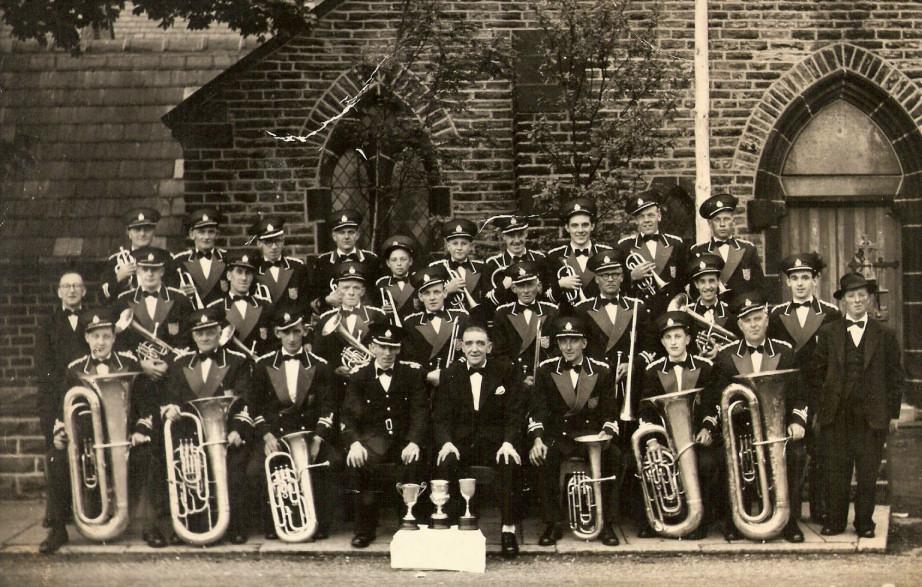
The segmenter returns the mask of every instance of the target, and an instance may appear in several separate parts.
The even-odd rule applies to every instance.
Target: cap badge
[[[723,207],[723,204],[721,200],[717,200],[715,203],[715,205],[718,209],[719,208]]]
[[[565,330],[570,331],[574,330],[573,329],[573,327],[572,323],[568,322],[567,322],[565,326]]]
[[[244,263],[249,263],[249,259],[247,255],[243,255],[240,260]]]
[[[667,321],[666,326],[672,327],[670,326],[675,326],[676,324],[675,320],[671,318],[670,317]]]
[[[274,226],[272,224],[268,224],[266,227],[266,231],[272,231],[274,230]]]
[[[640,206],[644,204],[644,199],[642,198],[638,198],[637,201],[637,205]]]
[[[428,274],[423,274],[423,281],[425,282],[430,281],[431,278],[430,277]]]
[[[399,241],[395,240],[392,242],[392,246],[396,246],[395,247],[400,245]]]
[[[524,268],[520,267],[519,270],[519,276],[525,276],[527,272],[526,271]]]
[[[202,324],[204,324],[208,322],[208,317],[204,314],[201,315],[200,322]]]
[[[353,274],[353,276],[356,272],[356,271],[354,266],[350,266],[348,272],[349,274]]]
[[[750,299],[746,298],[744,302],[744,306],[747,307],[749,307],[753,305],[753,303]]]
[[[147,261],[152,262],[154,261],[154,254],[152,253],[150,253],[147,258]]]
[[[582,209],[581,205],[577,203],[577,204],[574,205],[573,210],[575,211],[579,211]]]
[[[100,321],[100,319],[98,315],[93,315],[92,322],[94,324],[98,324]]]
[[[457,226],[456,224],[455,231],[456,233],[460,233],[464,231],[463,230],[462,225],[458,224]]]
[[[340,221],[344,223],[348,221],[348,217],[345,214],[341,216]]]
[[[143,221],[145,220],[145,216],[143,213],[139,213],[138,215],[138,219],[139,221]]]
[[[384,332],[385,337],[390,338],[393,336],[392,331],[389,329]]]
[[[203,214],[202,217],[202,221],[207,222],[210,220],[208,215],[207,214]]]
[[[802,259],[797,258],[794,263],[794,267],[801,267],[803,264],[801,260]]]
[[[517,223],[517,219],[513,217],[511,219],[509,224],[512,225],[516,225]]]
[[[611,262],[611,258],[608,256],[604,256],[603,258],[603,262],[605,263],[609,263]]]
[[[288,322],[289,321],[291,320],[291,314],[286,312],[283,316],[284,321]]]
[[[699,265],[699,268],[702,270],[706,269],[707,265],[708,264],[704,261],[701,261]]]

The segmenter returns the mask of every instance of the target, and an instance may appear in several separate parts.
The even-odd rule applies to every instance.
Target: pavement
[[[784,553],[796,554],[886,553],[890,522],[890,506],[881,505],[875,509],[876,537],[872,539],[859,538],[851,529],[838,536],[821,537],[819,525],[801,521],[806,541],[795,545],[779,539],[761,543],[744,540],[728,542],[716,528],[712,527],[708,537],[698,541],[655,538],[638,539],[632,524],[617,528],[621,545],[614,547],[578,540],[568,533],[553,547],[537,546],[537,540],[544,526],[537,520],[529,519],[521,524],[519,541],[521,555],[548,555],[556,553],[567,555],[631,555],[744,554],[769,555]],[[141,540],[139,531],[134,527],[115,542],[103,544],[87,541],[72,525],[68,527],[70,542],[60,549],[60,554],[72,557],[115,556],[122,560],[125,556],[142,558],[156,556],[215,556],[269,558],[288,555],[345,556],[387,556],[391,535],[397,530],[397,519],[390,524],[382,523],[377,540],[363,551],[350,547],[351,533],[346,527],[337,529],[329,539],[301,544],[289,544],[276,540],[268,541],[261,535],[253,534],[247,543],[240,545],[221,543],[210,547],[172,546],[161,549],[151,549]],[[41,526],[44,504],[36,501],[1,501],[0,506],[0,556],[37,554],[39,545],[48,532]],[[499,520],[489,515],[480,523],[487,540],[487,555],[499,555]]]

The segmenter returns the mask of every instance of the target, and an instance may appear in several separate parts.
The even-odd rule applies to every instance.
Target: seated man
[[[560,505],[559,474],[561,461],[574,456],[586,457],[587,451],[575,438],[583,435],[598,434],[600,438],[617,436],[619,432],[618,416],[619,408],[615,395],[613,375],[607,365],[583,355],[587,344],[583,319],[576,317],[559,317],[551,328],[562,357],[545,360],[539,368],[535,387],[531,395],[531,404],[528,422],[528,435],[532,442],[529,458],[532,464],[538,468],[539,491],[546,528],[538,541],[541,546],[551,546],[562,536]],[[620,544],[614,529],[618,505],[618,484],[614,482],[602,483],[603,500],[599,506],[603,508],[604,523],[600,536],[602,543],[610,547]],[[621,455],[615,439],[614,437],[602,454],[602,474],[607,477],[621,470]]]
[[[346,464],[352,488],[356,493],[355,532],[351,543],[354,548],[365,548],[375,539],[378,517],[378,491],[393,491],[393,485],[377,486],[382,476],[396,467],[399,481],[419,483],[424,474],[422,453],[427,435],[427,399],[422,370],[418,364],[397,360],[405,335],[403,329],[387,324],[373,324],[370,330],[368,346],[375,360],[361,368],[350,378],[342,408],[341,438],[347,451]]]
[[[480,326],[469,326],[463,331],[462,348],[467,363],[457,362],[442,371],[433,403],[435,438],[436,446],[441,446],[436,463],[436,478],[450,480],[454,496],[458,496],[457,483],[463,469],[466,476],[471,476],[467,468],[473,466],[495,468],[498,483],[497,491],[502,517],[502,553],[507,559],[519,554],[515,531],[521,490],[521,460],[515,448],[521,440],[522,424],[524,420],[524,396],[517,373],[509,362],[488,357],[492,345],[485,329]],[[463,508],[463,499],[452,499],[449,503],[455,517]]]

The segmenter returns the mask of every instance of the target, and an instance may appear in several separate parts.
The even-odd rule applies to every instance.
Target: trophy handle
[[[427,483],[423,481],[424,482],[419,483],[420,487],[419,495],[421,495],[426,491],[427,487]]]

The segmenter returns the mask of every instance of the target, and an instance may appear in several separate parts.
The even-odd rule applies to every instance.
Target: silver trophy
[[[413,483],[397,483],[396,488],[398,493],[402,498],[408,510],[402,520],[401,527],[402,530],[418,530],[419,528],[415,518],[412,513],[413,508],[417,502],[419,496],[426,490],[426,483],[417,484]]]
[[[432,514],[430,527],[434,529],[448,529],[449,527],[447,514],[442,511],[443,506],[449,501],[449,482],[446,480],[432,480],[431,484],[430,499],[436,507],[436,512]]]
[[[460,530],[477,530],[479,526],[477,518],[471,514],[470,507],[470,501],[476,493],[476,479],[472,478],[459,479],[459,486],[460,492],[466,503],[465,514],[459,518],[458,526]]]

